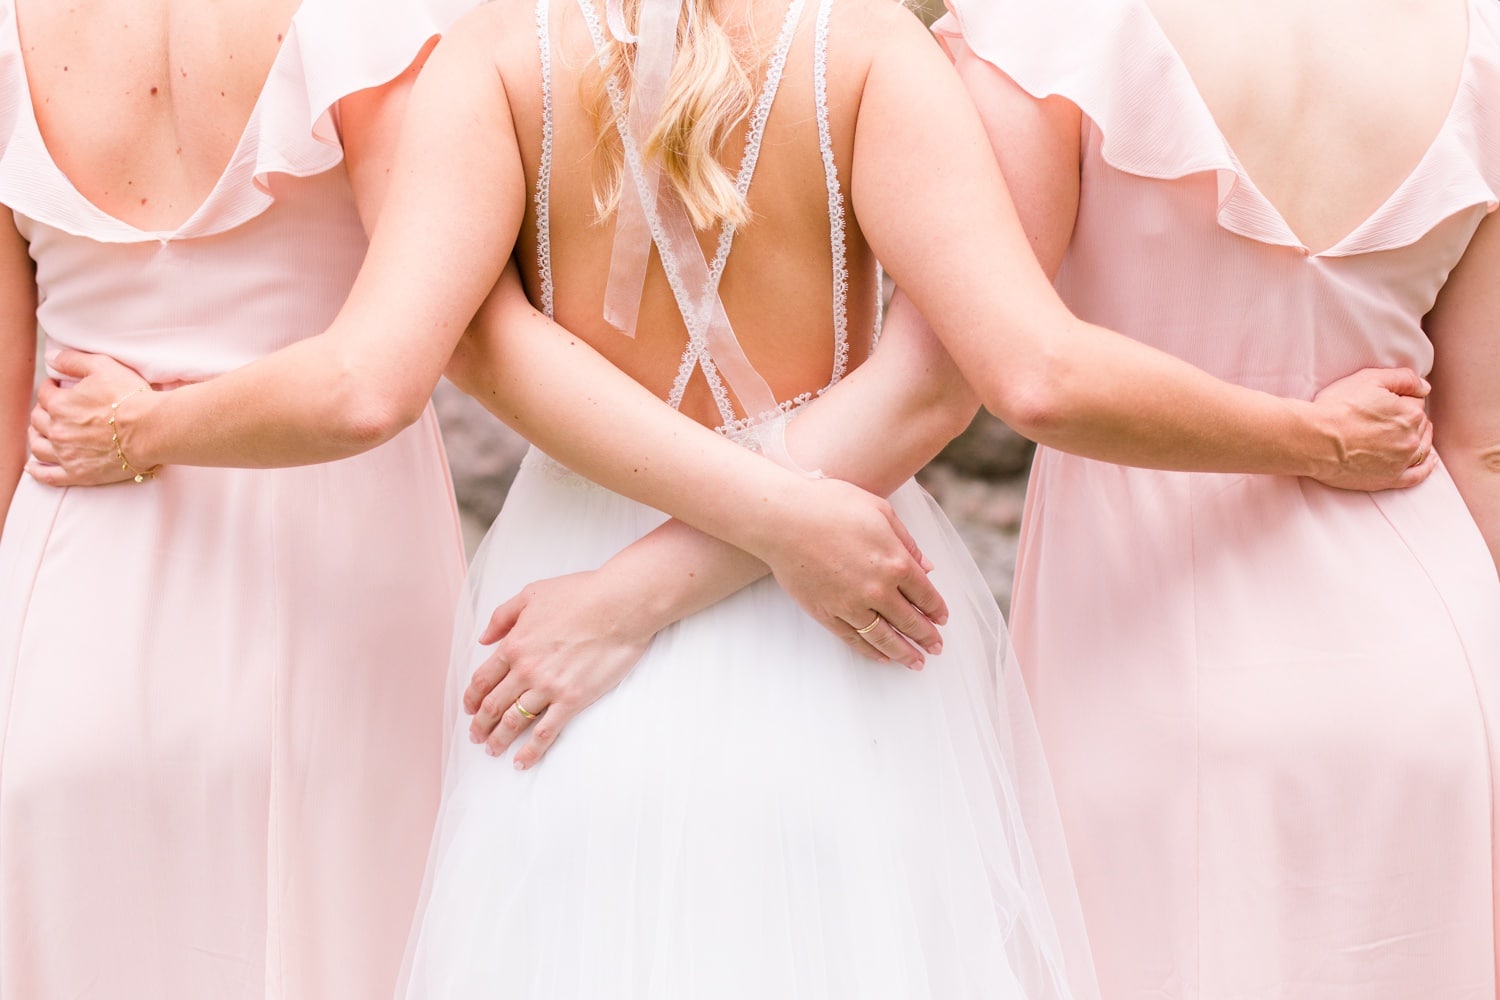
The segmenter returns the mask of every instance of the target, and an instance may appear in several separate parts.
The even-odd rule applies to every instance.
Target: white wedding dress
[[[951,606],[942,652],[921,673],[865,661],[811,619],[769,578],[663,631],[621,685],[578,716],[537,768],[522,773],[470,743],[463,725],[452,733],[445,797],[431,855],[427,892],[408,954],[404,997],[411,1000],[1059,1000],[1097,996],[1047,777],[1003,623],[984,580],[948,522],[922,488],[909,481],[890,499],[936,568],[931,576]],[[470,571],[468,617],[459,627],[449,687],[459,692],[487,653],[473,640],[493,609],[535,580],[595,568],[664,521],[664,515],[585,480],[533,449]],[[755,116],[741,179],[747,185],[803,0],[794,0]],[[815,22],[818,109],[832,206],[843,205],[827,129],[825,73],[829,0],[824,0]],[[552,305],[547,214],[552,128],[548,120],[537,197],[542,307]],[[728,407],[700,325],[691,323],[683,379],[700,365]],[[847,365],[844,281],[835,280],[835,382]],[[538,25],[549,110],[552,54],[546,0],[539,0]],[[836,275],[844,265],[842,207],[830,212]],[[680,271],[678,253],[657,241],[667,271]],[[581,1],[597,43],[602,29],[589,0]],[[728,239],[708,272],[722,274]]]

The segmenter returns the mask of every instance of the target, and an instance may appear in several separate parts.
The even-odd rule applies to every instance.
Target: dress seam
[[[1485,764],[1489,776],[1491,868],[1491,938],[1500,935],[1500,925],[1496,922],[1500,913],[1500,900],[1496,900],[1496,878],[1495,859],[1497,851],[1497,836],[1500,832],[1496,824],[1497,803],[1495,793],[1497,775],[1494,767],[1495,747],[1495,734],[1492,721],[1485,711],[1483,694],[1478,685],[1476,664],[1465,640],[1463,630],[1454,618],[1452,610],[1442,588],[1396,522],[1392,519],[1374,494],[1366,494],[1371,505],[1390,528],[1416,564],[1441,605],[1452,630],[1454,638],[1463,654],[1481,728],[1486,743]]]
[[[1196,499],[1199,477],[1190,473],[1188,481],[1188,537],[1193,595],[1192,608],[1193,626],[1193,723],[1194,837],[1192,848],[1194,863],[1194,981],[1195,985],[1194,1000],[1201,1000],[1203,993],[1203,888],[1201,735],[1202,729],[1201,700],[1201,682],[1202,660],[1196,534]]]
[[[270,589],[271,620],[275,638],[271,648],[277,652],[277,662],[271,665],[267,742],[266,867],[267,876],[266,897],[265,979],[268,997],[287,998],[286,966],[284,942],[285,928],[279,916],[285,880],[277,830],[280,820],[277,797],[278,777],[283,768],[281,747],[277,735],[282,693],[280,682],[284,668],[285,633],[276,585],[279,517],[280,469],[262,472],[268,479],[270,503],[267,536],[270,540],[267,557],[273,585]]]
[[[54,537],[56,524],[64,501],[72,488],[65,487],[57,499],[47,523],[45,538],[37,555],[26,591],[25,604],[21,611],[15,647],[12,651],[12,668],[9,688],[5,702],[5,716],[0,727],[0,775],[3,775],[9,737],[12,730],[11,720],[14,710],[14,696],[20,670],[20,653],[25,641],[31,606],[35,596],[37,581]],[[0,780],[0,809],[3,809],[5,783]],[[0,942],[6,938],[0,934]]]

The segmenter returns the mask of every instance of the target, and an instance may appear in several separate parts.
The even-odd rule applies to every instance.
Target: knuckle
[[[914,611],[904,610],[888,620],[888,621],[898,632],[910,636],[922,629],[925,623],[925,619]]]

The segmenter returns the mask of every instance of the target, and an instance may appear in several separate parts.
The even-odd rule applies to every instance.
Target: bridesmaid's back
[[[173,230],[204,202],[230,160],[300,0],[67,0],[15,0],[16,16],[36,118],[54,161],[86,198],[107,213],[143,230]]]
[[[1224,134],[1250,176],[1303,242],[1315,251],[1331,247],[1371,215],[1413,170],[1441,129],[1459,85],[1468,37],[1468,0],[1225,0],[1211,4],[1196,0],[1147,0]]]

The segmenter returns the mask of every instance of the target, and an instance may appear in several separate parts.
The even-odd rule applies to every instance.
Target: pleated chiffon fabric
[[[1051,764],[1105,1000],[1486,1000],[1495,996],[1495,788],[1500,719],[1500,583],[1482,537],[1445,469],[1412,491],[1371,494],[1337,492],[1305,479],[1144,472],[1041,449],[1036,461],[1022,536],[1012,628]],[[1172,44],[1142,0],[955,0],[937,30],[957,60],[1010,79],[1035,96],[1064,96],[1084,111],[1081,208],[1057,287],[1077,314],[1170,352],[1228,381],[1300,399],[1367,365],[1430,370],[1433,350],[1421,322],[1482,219],[1500,200],[1500,6],[1473,0],[1463,80],[1440,134],[1403,185],[1355,231],[1321,254],[1304,247],[1234,156]]]
[[[0,541],[0,997],[12,998],[364,1000],[392,995],[440,792],[443,677],[464,557],[438,428],[430,411],[393,441],[361,457],[314,467],[269,471],[169,468],[147,483],[59,491],[23,478]],[[345,298],[367,246],[344,166],[334,108],[344,95],[394,79],[466,4],[438,0],[382,3],[378,16],[353,0],[308,0],[296,15],[232,160],[204,205],[176,232],[141,232],[90,205],[51,161],[33,116],[12,4],[0,3],[0,196],[32,246],[49,352],[68,347],[109,354],[163,386],[210,378],[326,328]]]

